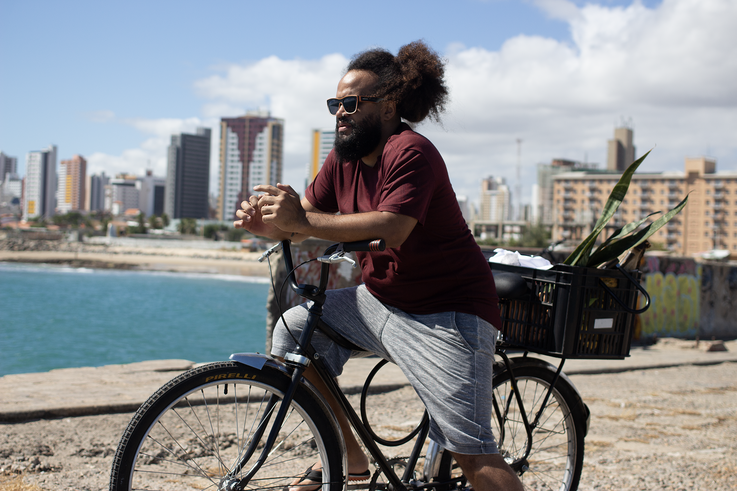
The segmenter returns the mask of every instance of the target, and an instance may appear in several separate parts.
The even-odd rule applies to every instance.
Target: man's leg
[[[323,396],[332,409],[340,425],[344,438],[346,446],[348,466],[348,474],[359,474],[365,472],[368,468],[369,462],[354,434],[347,416],[342,410],[338,402],[332,395],[317,373],[313,366],[309,366],[304,375],[315,387]]]
[[[518,477],[510,467],[499,454],[468,455],[453,453],[453,456],[460,466],[475,491],[525,491]]]

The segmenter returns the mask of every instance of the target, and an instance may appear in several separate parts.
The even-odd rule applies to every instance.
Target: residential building
[[[109,185],[110,179],[103,171],[100,175],[89,175],[87,179],[86,186],[87,191],[85,195],[85,204],[84,209],[92,212],[105,210],[105,187]]]
[[[331,129],[322,129],[324,130],[314,129],[312,132],[312,148],[311,157],[306,180],[305,187],[312,182],[321,168],[325,160],[334,147],[335,137],[335,128]]]
[[[234,219],[239,203],[249,197],[253,192],[253,187],[260,184],[275,184],[281,181],[283,161],[283,120],[271,117],[268,112],[249,112],[245,116],[221,119],[219,188],[218,207],[218,219],[226,221]]]
[[[6,174],[17,174],[17,157],[12,157],[0,152],[0,183],[6,179]]]
[[[632,178],[628,193],[601,238],[607,238],[613,230],[625,224],[642,219],[655,212],[666,212],[673,208],[688,195],[689,199],[685,208],[648,240],[661,244],[668,249],[683,255],[690,255],[715,249],[729,250],[732,255],[737,255],[737,172],[716,172],[716,161],[705,157],[685,158],[685,172],[675,171],[656,173],[635,173]],[[565,239],[571,244],[577,244],[587,236],[600,216],[609,195],[621,176],[621,172],[606,170],[562,173],[554,176],[554,206],[555,222],[553,230],[553,240]]]
[[[147,217],[154,215],[161,216],[164,212],[164,204],[165,196],[166,178],[162,177],[154,176],[152,170],[147,170],[145,177],[138,179],[139,199],[139,203],[138,207]]]
[[[109,184],[105,186],[104,209],[111,212],[115,216],[123,215],[127,209],[138,209],[139,203],[139,192],[138,177],[134,175],[118,174],[116,177],[109,180]]]
[[[205,128],[197,128],[196,134],[186,134],[172,135],[168,153],[168,160],[166,181],[164,210],[171,219],[184,218],[209,218],[209,208],[208,201],[210,158],[211,129]]]
[[[57,210],[59,214],[64,214],[74,210],[81,210],[85,209],[86,194],[86,161],[81,155],[74,155],[70,160],[62,160],[59,167],[57,193]]]
[[[511,219],[511,194],[504,177],[490,177],[482,180],[481,187],[481,194],[480,219],[484,221],[499,222]]]
[[[49,218],[53,216],[56,206],[56,172],[57,150],[56,145],[50,145],[46,150],[29,152],[26,157],[26,172],[22,219],[26,221],[35,217]]]
[[[18,174],[14,173],[6,173],[4,181],[0,185],[0,202],[6,203],[14,205],[20,204],[20,199],[22,195],[22,180]]]

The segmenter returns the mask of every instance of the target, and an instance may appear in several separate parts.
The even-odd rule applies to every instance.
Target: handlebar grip
[[[343,250],[347,252],[359,251],[360,252],[371,252],[384,251],[386,246],[384,239],[377,239],[375,240],[366,240],[351,242],[347,242],[343,243]]]

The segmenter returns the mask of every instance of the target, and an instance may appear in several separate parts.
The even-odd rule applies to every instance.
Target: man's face
[[[336,124],[335,151],[341,161],[351,161],[358,160],[374,151],[381,141],[382,133],[382,124],[379,111],[381,106],[375,103],[367,102],[359,102],[357,111],[352,114],[347,114],[342,105],[336,114]],[[339,83],[336,98],[342,98],[350,95],[363,96],[372,95],[377,81],[377,76],[371,72],[363,71],[349,71]]]

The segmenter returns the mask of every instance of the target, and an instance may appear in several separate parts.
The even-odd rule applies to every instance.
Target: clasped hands
[[[241,202],[241,209],[236,211],[236,215],[240,220],[234,222],[235,228],[242,228],[256,235],[263,236],[278,240],[288,238],[291,234],[298,233],[306,220],[306,213],[301,201],[299,194],[295,192],[291,186],[278,183],[276,186],[266,185],[259,185],[254,187],[254,191],[262,194],[250,196],[248,200]]]

